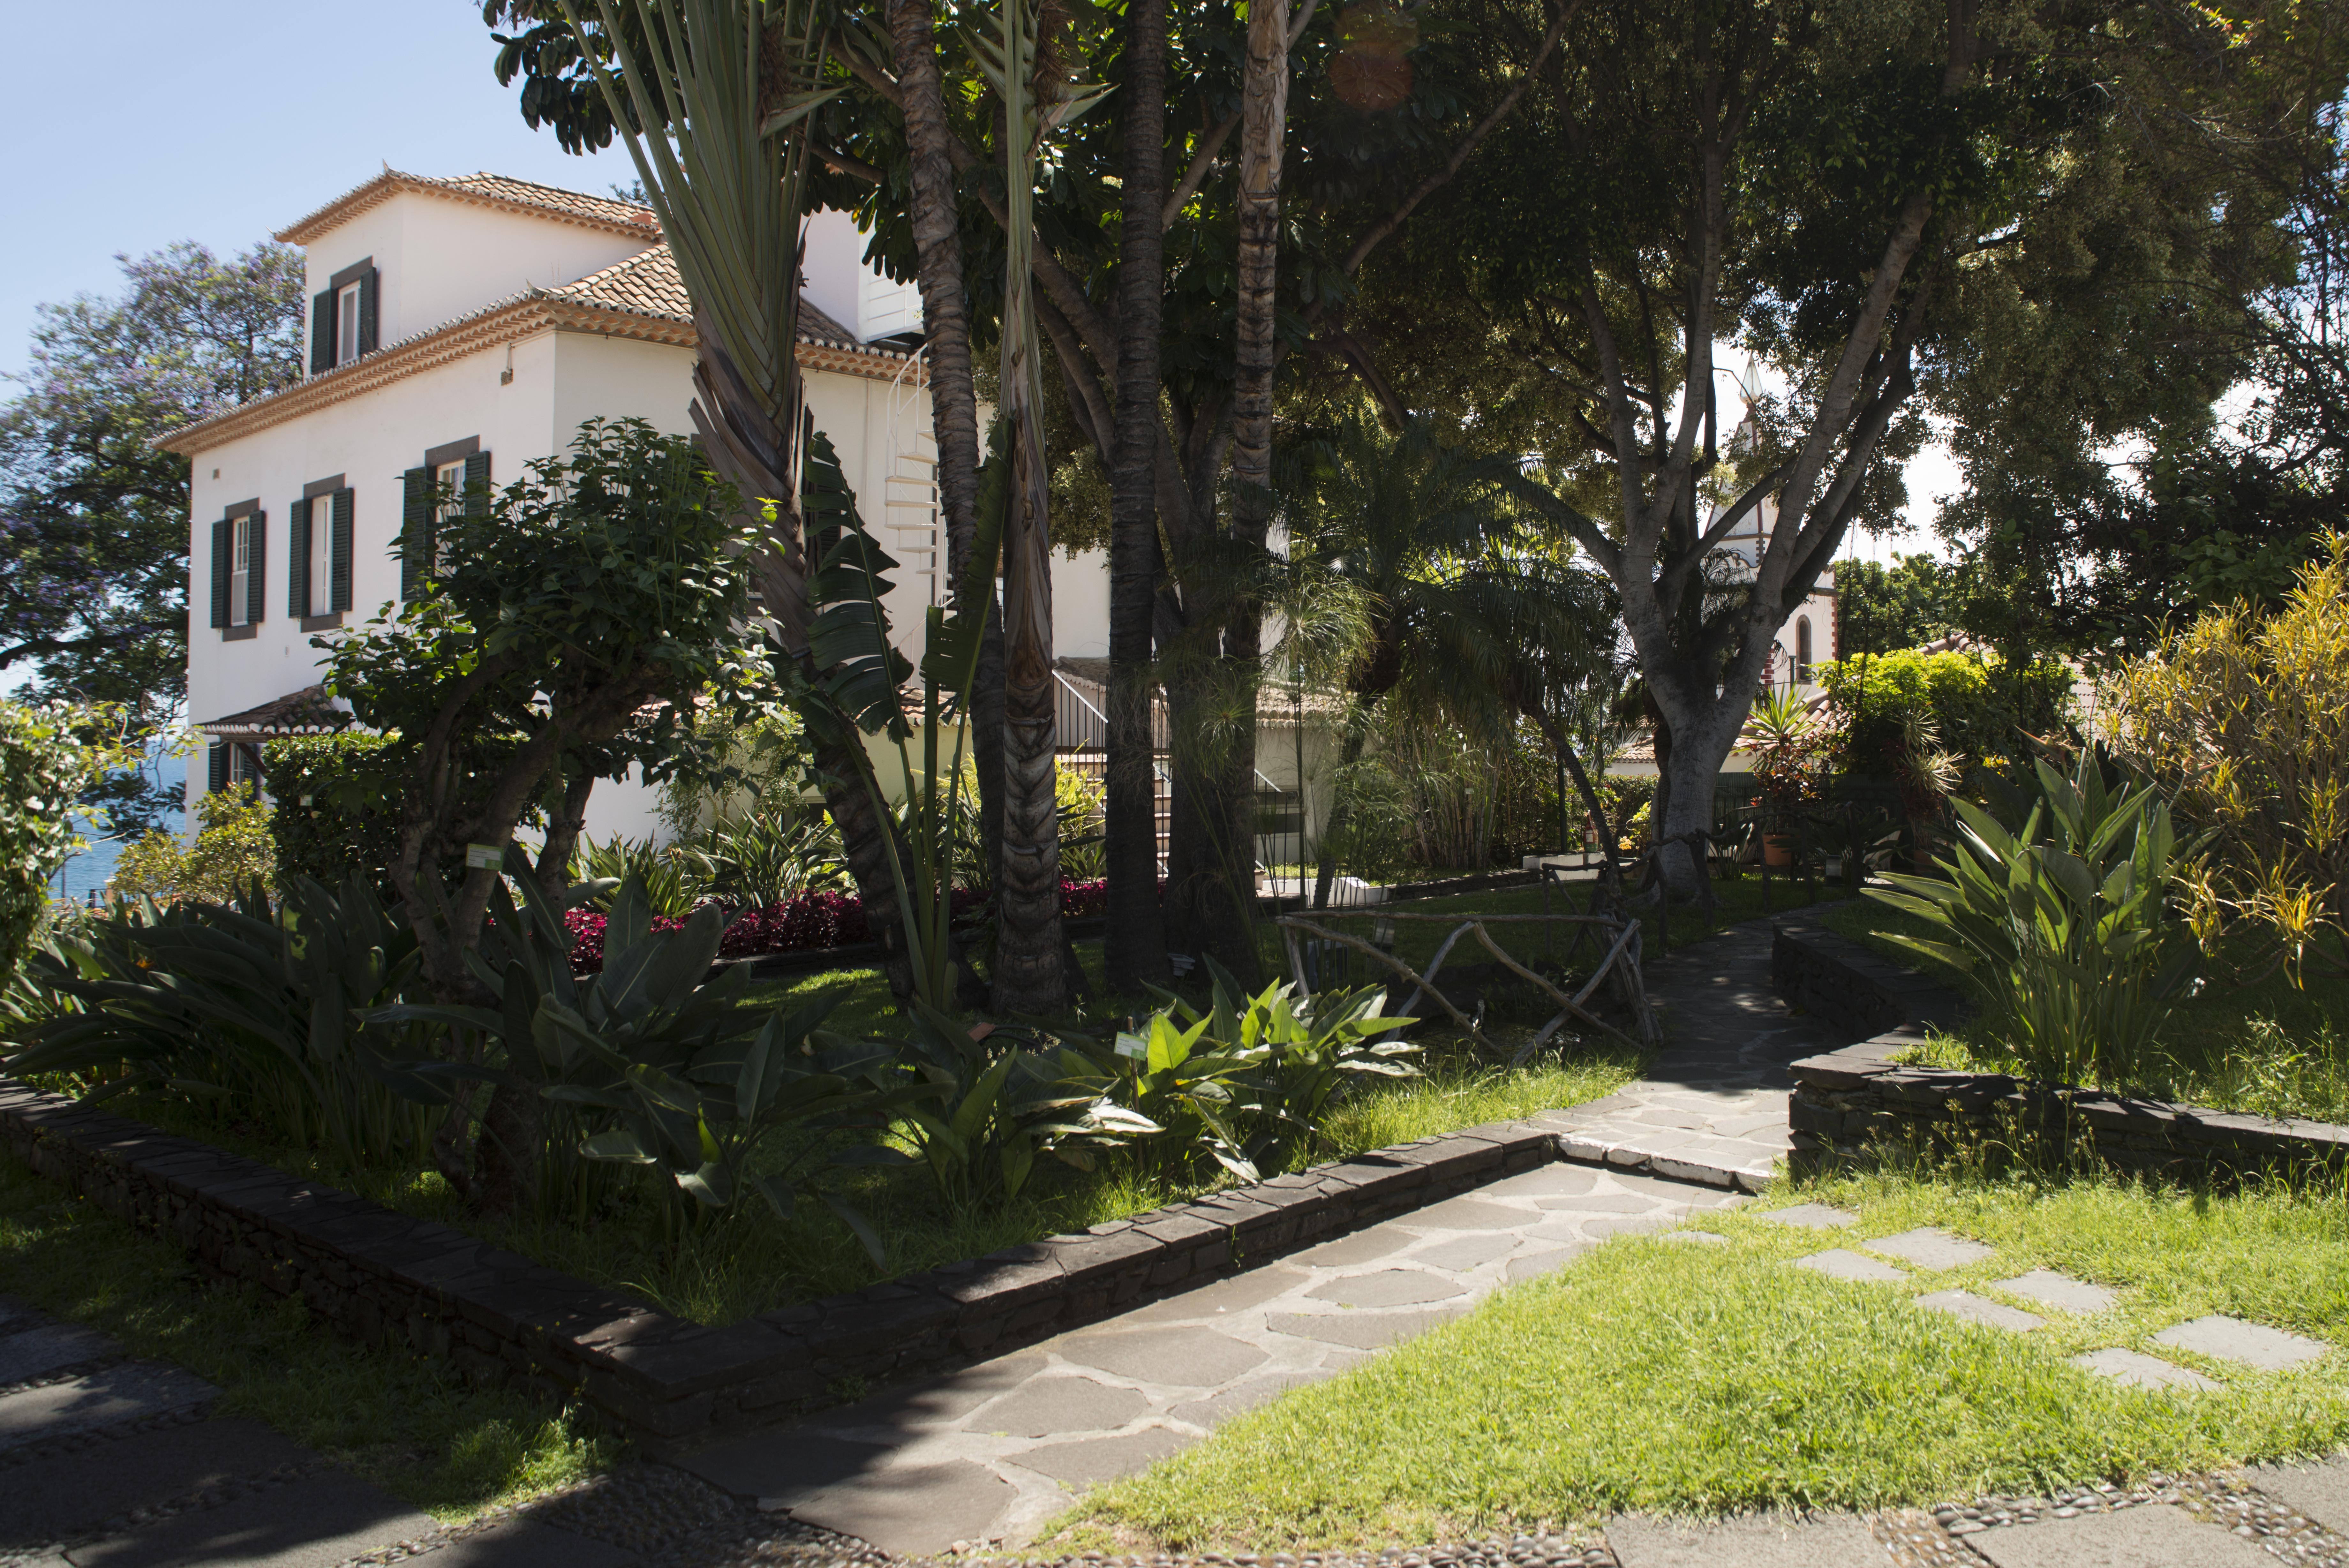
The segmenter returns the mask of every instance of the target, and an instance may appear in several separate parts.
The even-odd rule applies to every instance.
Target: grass
[[[167,1358],[222,1387],[217,1414],[260,1419],[441,1519],[452,1521],[586,1479],[614,1462],[620,1445],[590,1432],[572,1413],[512,1389],[474,1387],[446,1365],[358,1345],[318,1328],[299,1303],[199,1281],[178,1249],[57,1189],[10,1158],[0,1158],[0,1289],[61,1317],[113,1333],[133,1354]]]
[[[2349,979],[2308,973],[2298,985],[2280,971],[2244,984],[2226,981],[2231,956],[2223,950],[2199,992],[2182,1002],[2161,1033],[2154,1056],[2127,1080],[2095,1086],[2218,1109],[2271,1116],[2349,1121],[2349,1042],[2338,1022],[2349,1018]],[[1863,898],[1823,912],[1825,924],[1893,961],[1963,991],[1957,972],[1886,940],[1888,932],[1933,939],[1940,933],[1925,920]],[[2012,1070],[2014,1059],[1980,1022],[1936,1037],[1909,1057],[1930,1065]]]
[[[2104,1179],[2057,1183],[1881,1174],[1785,1193],[1773,1201],[1823,1200],[1857,1210],[1861,1222],[1834,1240],[1732,1211],[1703,1221],[1731,1240],[1718,1248],[1620,1236],[1547,1278],[1503,1292],[1465,1318],[1234,1421],[1196,1449],[1095,1493],[1059,1528],[1058,1549],[1278,1550],[1450,1538],[1594,1521],[1619,1510],[1699,1516],[1771,1508],[1862,1509],[2017,1492],[2331,1451],[2349,1438],[2349,1354],[2284,1373],[2262,1374],[2146,1343],[2150,1334],[2180,1320],[2221,1312],[2349,1345],[2349,1214],[2340,1191],[2189,1192]],[[2037,1265],[2121,1288],[2121,1306],[2092,1319],[2060,1315],[2027,1336],[1972,1326],[1908,1304],[1919,1293],[1961,1286],[1995,1296],[1993,1282]],[[1888,1285],[1844,1283],[1789,1266],[1799,1254],[1932,1223],[1995,1245],[1991,1260]],[[2118,1344],[2194,1365],[2224,1386],[2199,1397],[2125,1389],[2065,1364],[2066,1355]]]

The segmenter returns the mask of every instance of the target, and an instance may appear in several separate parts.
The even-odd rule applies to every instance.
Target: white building
[[[688,300],[652,212],[631,203],[483,174],[436,180],[387,170],[277,234],[306,252],[311,373],[295,387],[177,431],[167,443],[192,462],[188,701],[211,742],[208,768],[190,771],[190,799],[254,768],[262,739],[299,731],[322,665],[314,635],[375,617],[402,597],[402,520],[437,481],[509,483],[532,461],[561,452],[586,419],[637,417],[667,432],[688,433],[694,334]],[[904,566],[888,605],[899,640],[917,655],[923,605],[941,591],[930,411],[918,341],[919,296],[863,264],[864,241],[846,214],[825,213],[809,224],[800,356],[814,420],[834,442],[866,520]],[[1096,554],[1054,560],[1057,652],[1107,653],[1107,562]],[[650,833],[654,799],[642,785],[602,784],[590,808],[590,833]]]

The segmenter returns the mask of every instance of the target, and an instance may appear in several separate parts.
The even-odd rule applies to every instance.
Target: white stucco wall
[[[639,253],[658,237],[649,229],[643,239],[471,204],[418,192],[403,192],[314,239],[305,246],[306,293],[313,301],[337,271],[369,256],[380,273],[378,343],[386,346],[527,290],[576,280]]]
[[[1072,556],[1056,550],[1051,560],[1055,652],[1062,657],[1108,657],[1110,576],[1107,551],[1093,548]]]

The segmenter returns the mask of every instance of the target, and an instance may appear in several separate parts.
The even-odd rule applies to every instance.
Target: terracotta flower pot
[[[1764,863],[1773,869],[1790,867],[1795,863],[1794,841],[1792,836],[1777,834],[1765,834],[1764,837]]]

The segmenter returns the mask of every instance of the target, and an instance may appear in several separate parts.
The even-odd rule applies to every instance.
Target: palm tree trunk
[[[1268,523],[1278,207],[1288,85],[1288,10],[1287,0],[1257,0],[1250,8],[1244,87],[1237,223],[1237,306],[1233,447],[1233,539],[1246,548],[1263,549]],[[1255,903],[1255,693],[1261,664],[1261,609],[1245,590],[1226,608],[1221,654],[1241,710],[1220,773],[1223,870],[1228,883],[1225,919],[1209,930],[1213,948],[1241,980],[1253,983],[1258,971],[1253,931]]]
[[[1004,607],[1003,836],[997,894],[999,922],[994,978],[994,1005],[999,1011],[1050,1013],[1066,1005],[1067,990],[1060,918],[1059,849],[1055,778],[1048,484],[1039,410],[1031,405],[1028,378],[1004,377],[1004,411],[1011,439],[1010,494],[1007,497]]]
[[[1000,615],[993,601],[994,570],[973,577],[968,564],[976,537],[980,454],[965,269],[959,239],[958,207],[938,61],[928,0],[889,0],[888,14],[910,157],[910,215],[917,258],[937,464],[936,472],[955,612],[963,616],[984,605],[988,626],[969,703],[972,747],[978,784],[984,874],[991,886],[998,880],[1003,815],[1003,650]]]
[[[1159,900],[1153,753],[1151,651],[1159,570],[1154,463],[1159,434],[1160,333],[1163,279],[1165,0],[1128,0],[1123,213],[1118,281],[1120,337],[1112,508],[1109,722],[1105,834],[1109,901],[1105,959],[1111,990],[1129,992],[1169,979],[1164,919]]]
[[[1065,1006],[1068,990],[1060,914],[1058,825],[1055,784],[1048,472],[1041,420],[1041,382],[1031,260],[1035,144],[1046,122],[1030,97],[1035,29],[1023,0],[1005,0],[999,89],[1005,95],[1007,254],[999,395],[1010,462],[1004,521],[1003,837],[996,890],[998,921],[993,1003],[1000,1011],[1049,1014]]]

